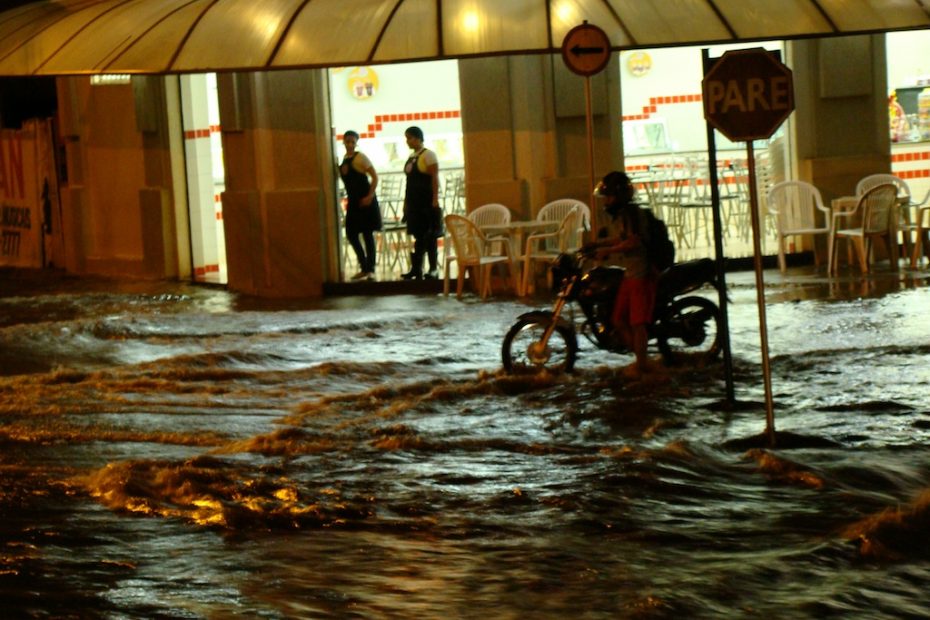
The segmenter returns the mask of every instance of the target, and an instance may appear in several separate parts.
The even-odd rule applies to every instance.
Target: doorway
[[[465,214],[465,176],[458,61],[443,60],[370,67],[335,68],[329,71],[335,161],[333,168],[334,175],[345,152],[342,142],[344,131],[352,129],[360,134],[358,149],[367,155],[380,178],[377,193],[382,213],[383,230],[376,234],[377,253],[376,280],[395,281],[400,279],[400,274],[409,270],[409,253],[412,248],[412,238],[407,235],[402,216],[405,176],[403,169],[409,153],[403,132],[411,125],[419,126],[425,133],[424,145],[436,153],[440,171],[440,201],[445,213]],[[340,281],[358,270],[356,258],[345,236],[344,223],[346,203],[342,184],[337,175],[336,239],[339,250]],[[440,267],[448,250],[446,239],[439,239]]]
[[[221,284],[227,283],[226,250],[221,196],[225,188],[225,177],[221,138],[216,73],[180,75],[180,92],[190,228],[190,235],[193,281]]]

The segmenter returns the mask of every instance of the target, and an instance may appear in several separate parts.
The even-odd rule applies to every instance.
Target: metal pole
[[[722,235],[722,224],[720,210],[719,189],[716,162],[716,148],[714,127],[706,121],[708,162],[709,166],[709,180],[711,184],[712,212],[713,218],[717,281],[719,286],[718,295],[718,304],[721,312],[720,321],[725,370],[726,396],[726,402],[731,405],[735,403],[735,394],[732,357],[729,332],[724,249]],[[713,63],[710,60],[708,51],[705,47],[702,51],[703,68],[705,76]]]
[[[590,76],[585,76],[584,81],[586,124],[588,167],[589,176],[588,193],[588,197],[591,214],[591,238],[596,237],[597,232],[597,202],[593,190],[595,185],[594,162],[593,125],[592,100],[590,80]]]
[[[760,218],[758,210],[758,201],[753,146],[753,141],[748,140],[747,147],[750,199],[750,211],[753,241],[754,264],[760,331],[760,337],[765,395],[766,413],[766,433],[768,437],[770,446],[775,446],[775,427],[770,365],[767,332],[765,298],[760,235]]]

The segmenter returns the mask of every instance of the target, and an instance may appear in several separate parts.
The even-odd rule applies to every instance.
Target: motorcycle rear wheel
[[[690,361],[697,363],[705,363],[713,360],[719,355],[721,348],[719,324],[720,314],[718,306],[712,301],[702,297],[693,296],[678,299],[668,306],[658,322],[657,337],[658,347],[666,364],[677,364]]]
[[[540,315],[519,320],[509,330],[505,336],[502,345],[502,362],[506,372],[519,374],[540,372],[544,370],[551,372],[569,372],[573,370],[577,355],[577,341],[574,331],[567,325],[557,325],[544,348],[540,341],[551,321],[551,317]]]

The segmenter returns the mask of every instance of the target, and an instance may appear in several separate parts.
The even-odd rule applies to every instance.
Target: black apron
[[[381,230],[382,226],[382,219],[376,195],[368,206],[360,206],[360,200],[367,195],[370,189],[370,182],[367,174],[356,170],[351,163],[358,154],[358,153],[345,157],[340,167],[340,174],[347,194],[347,209],[345,221],[346,234],[352,235],[370,231]]]
[[[433,207],[432,175],[419,171],[418,162],[419,158],[426,149],[422,149],[419,153],[413,154],[407,161],[404,168],[406,175],[406,190],[405,195],[407,232],[414,237],[426,237],[430,236],[439,237],[443,235],[441,209]]]

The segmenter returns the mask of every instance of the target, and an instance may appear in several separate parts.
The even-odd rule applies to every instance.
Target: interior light
[[[127,74],[101,74],[97,75],[92,75],[90,78],[91,85],[97,86],[106,85],[123,85],[131,83],[131,76]]]
[[[474,11],[469,11],[464,14],[463,19],[463,27],[466,31],[473,32],[477,31],[479,27],[479,22],[480,22],[478,14]]]
[[[555,12],[558,19],[565,23],[571,23],[576,20],[576,12],[570,2],[562,2],[556,7]]]

